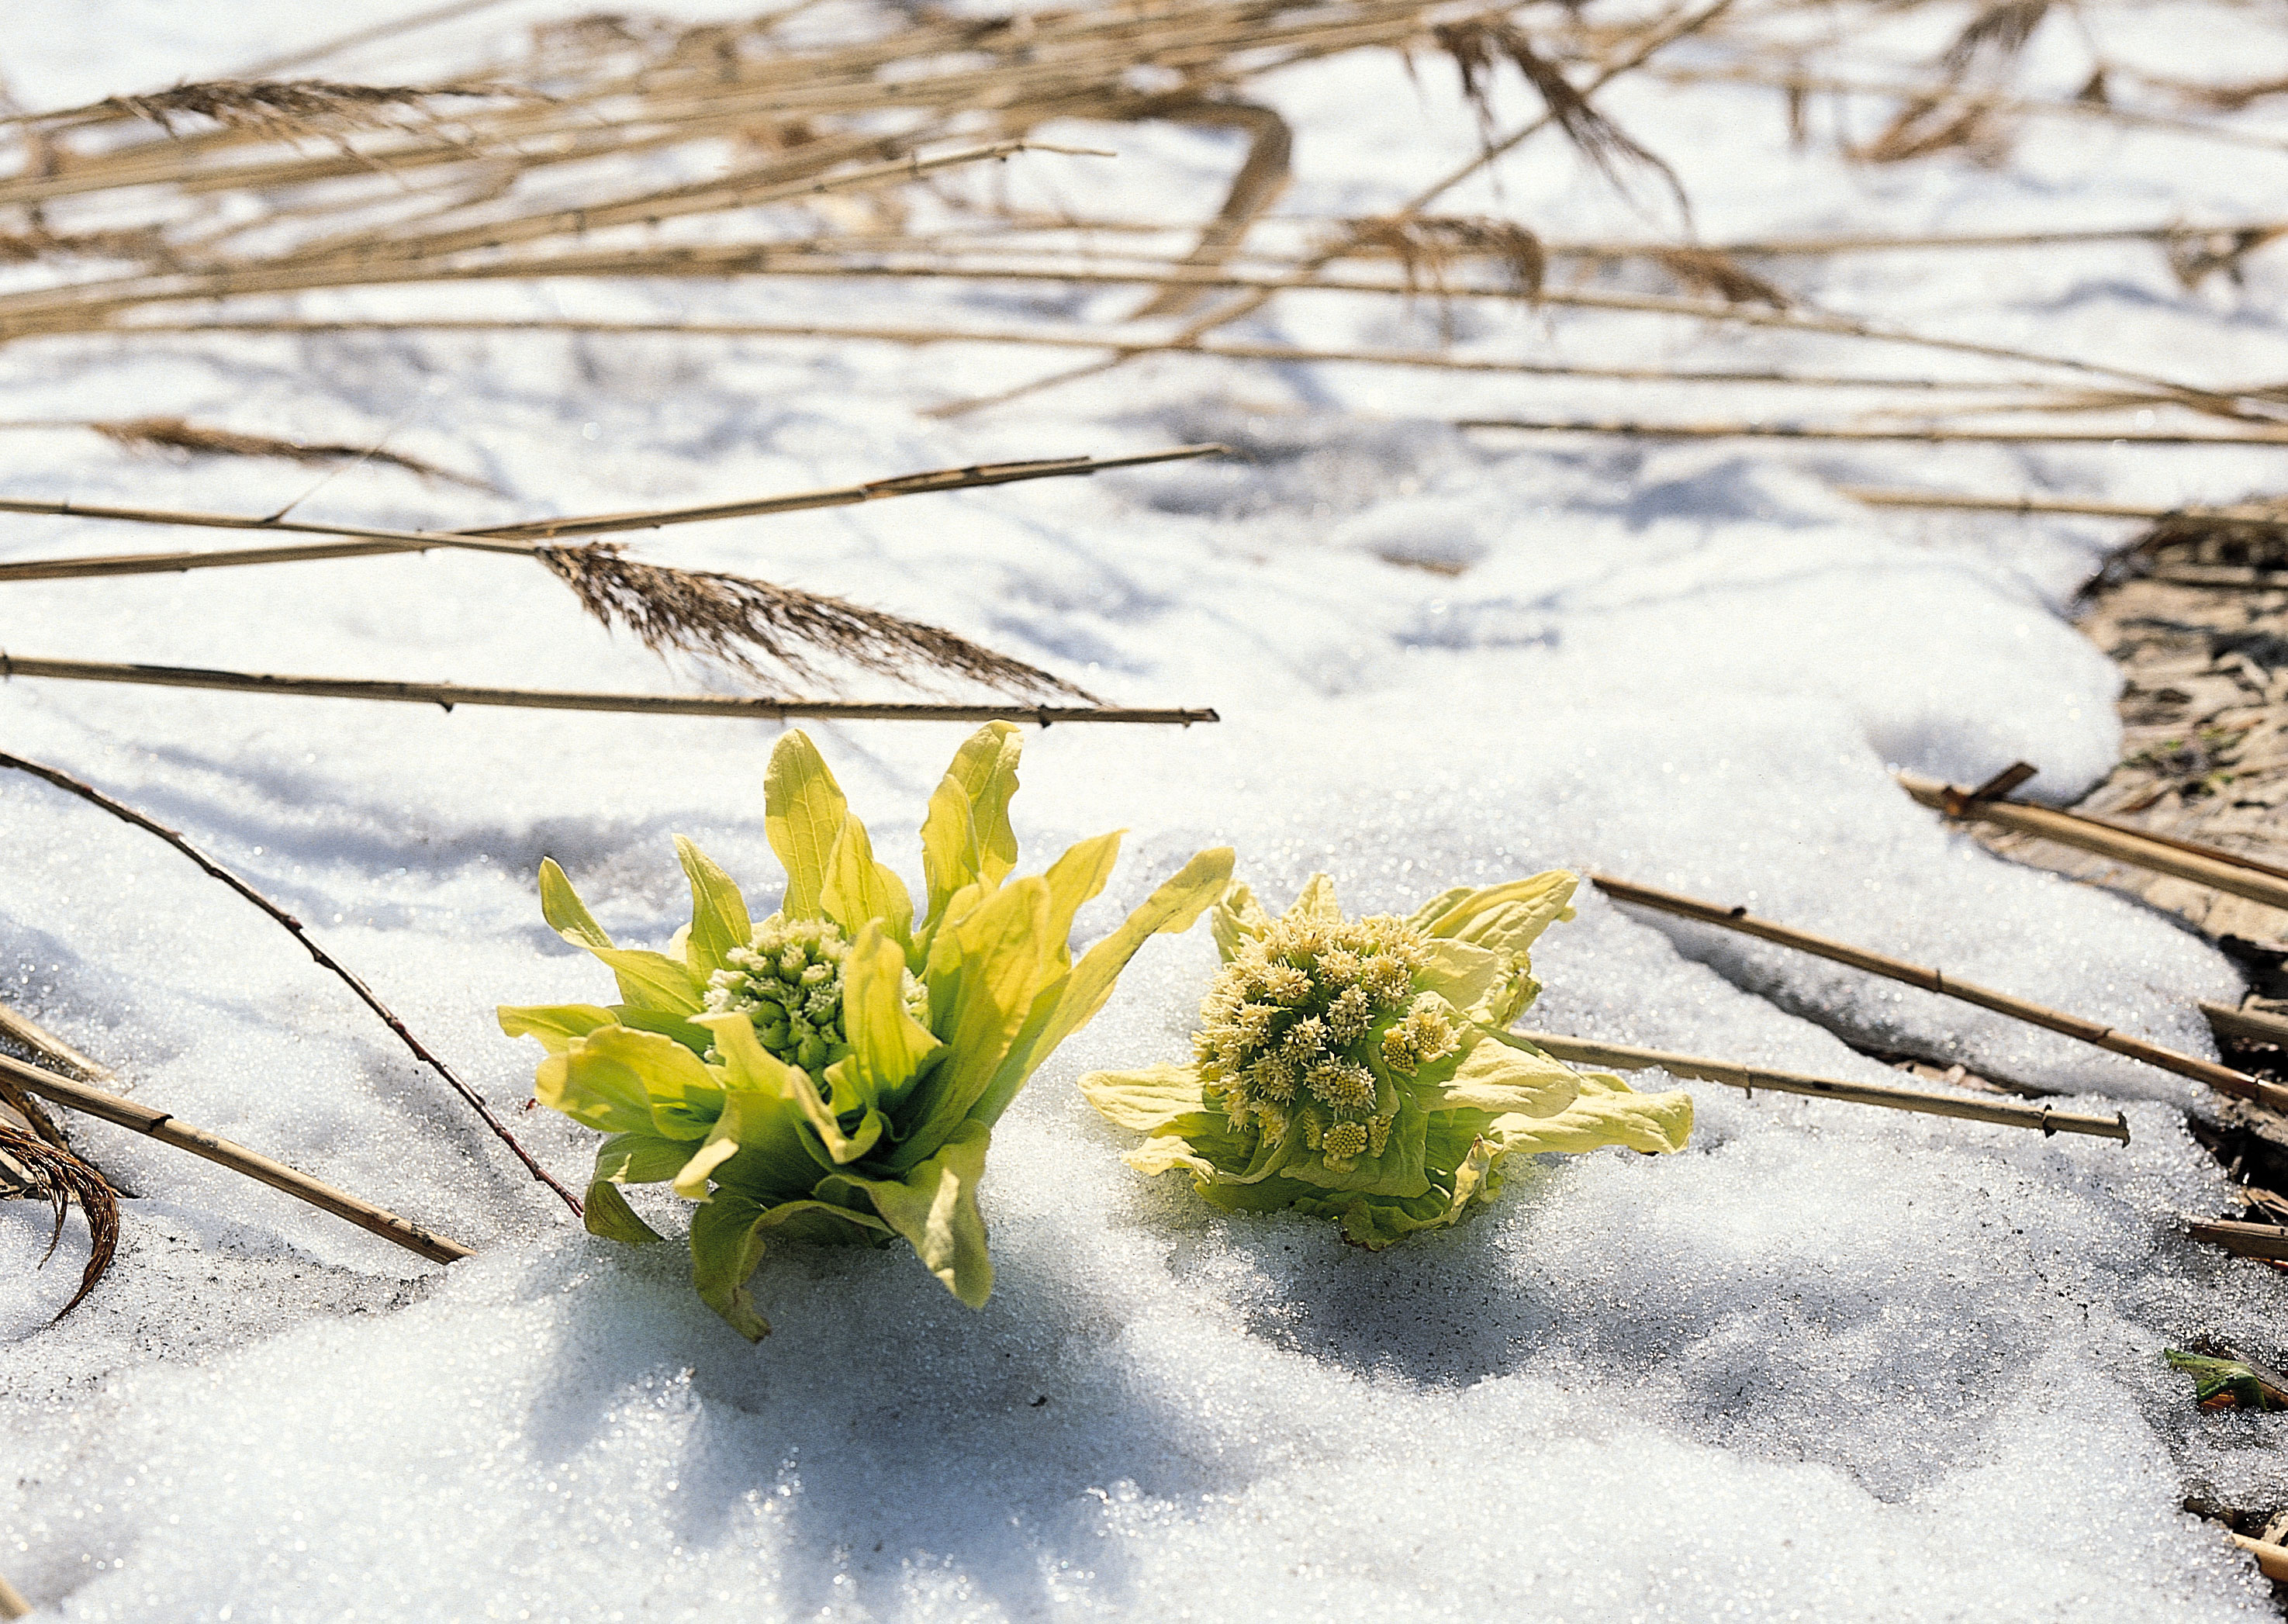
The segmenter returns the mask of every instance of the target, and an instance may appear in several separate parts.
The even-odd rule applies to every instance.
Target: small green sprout
[[[1577,1073],[1506,1029],[1537,993],[1527,951],[1547,924],[1570,916],[1575,875],[1553,870],[1502,886],[1447,891],[1409,915],[1344,919],[1327,875],[1315,875],[1285,915],[1271,920],[1245,885],[1234,885],[1211,913],[1223,964],[1203,1001],[1193,1064],[1084,1075],[1081,1089],[1108,1121],[1148,1136],[1125,1160],[1146,1174],[1187,1169],[1204,1199],[1233,1211],[1296,1209],[1339,1220],[1347,1240],[1378,1249],[1414,1231],[1450,1224],[1499,1192],[1503,1159],[1519,1152],[1578,1152],[1616,1143],[1649,1153],[1680,1150],[1691,1131],[1692,1105],[1686,1093],[1638,1094],[1611,1074]]]
[[[902,1238],[961,1301],[975,1308],[989,1297],[993,1275],[976,1197],[993,1125],[1040,1063],[1104,1005],[1123,967],[1152,933],[1185,931],[1229,884],[1231,850],[1204,851],[1076,963],[1067,942],[1075,915],[1109,879],[1119,833],[1077,844],[1041,875],[1010,880],[1018,853],[1008,814],[1021,747],[1016,727],[997,721],[962,746],[931,800],[921,834],[927,895],[920,920],[902,880],[875,859],[869,836],[807,736],[790,732],[775,750],[765,781],[765,831],[788,872],[781,910],[756,924],[730,877],[684,837],[675,843],[692,890],[693,919],[663,953],[619,947],[597,923],[552,860],[539,871],[543,911],[550,925],[613,970],[623,1002],[500,1009],[502,1029],[544,1045],[534,1090],[539,1101],[605,1133],[585,1206],[592,1232],[632,1243],[663,1239],[626,1204],[622,1185],[665,1182],[696,1206],[688,1239],[701,1297],[751,1341],[768,1333],[746,1289],[771,1238],[888,1245]]]

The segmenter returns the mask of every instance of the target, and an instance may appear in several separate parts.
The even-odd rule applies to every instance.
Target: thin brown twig
[[[59,768],[0,751],[0,767],[27,772],[171,845],[211,877],[225,884],[290,934],[321,967],[330,972],[393,1032],[415,1058],[441,1078],[477,1114],[536,1179],[555,1192],[576,1217],[583,1212],[579,1199],[536,1161],[489,1104],[447,1064],[425,1045],[366,983],[327,952],[296,918],[256,890],[250,883],[201,851],[179,833]]]

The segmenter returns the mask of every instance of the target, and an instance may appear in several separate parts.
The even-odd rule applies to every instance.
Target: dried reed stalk
[[[2278,422],[2281,403],[2263,391],[2204,387],[2125,367],[1977,341],[1943,337],[1852,318],[1661,297],[1544,289],[1536,302],[1548,306],[1736,322],[2045,367],[2139,386],[2175,402],[2218,415]],[[1172,265],[1149,270],[1108,272],[1000,265],[960,266],[874,264],[838,266],[805,263],[771,265],[771,273],[800,278],[938,279],[1084,285],[1151,285],[1170,281],[1270,295],[1289,291],[1412,297],[1406,283],[1301,274],[1267,276],[1200,272]],[[666,255],[564,256],[473,268],[462,273],[473,280],[542,275],[701,274],[715,276],[738,273],[759,251],[742,248],[725,253],[695,250]],[[1100,346],[1116,352],[1113,359],[1023,385],[1000,395],[933,408],[927,416],[951,416],[1101,371],[1124,359],[1184,351],[1219,321],[1204,319],[1169,338],[1148,340],[1105,339]],[[1445,289],[1441,297],[1509,301],[1521,297],[1513,289],[1472,286]],[[81,330],[71,327],[14,329],[0,306],[0,338]],[[280,282],[280,289],[333,285],[297,276]],[[186,290],[150,301],[222,296]],[[241,289],[231,291],[275,291],[276,288]]]
[[[29,1616],[32,1610],[30,1605],[16,1589],[4,1577],[0,1575],[0,1619],[17,1619]]]
[[[2288,1226],[2232,1220],[2189,1221],[2187,1231],[2190,1239],[2221,1248],[2238,1256],[2288,1262]]]
[[[423,477],[479,490],[492,490],[487,482],[452,471],[428,462],[377,446],[303,441],[241,432],[189,422],[179,416],[155,416],[120,420],[93,420],[77,424],[20,422],[0,422],[0,428],[82,426],[124,448],[183,451],[194,456],[220,456],[281,458],[306,463],[366,463],[396,468]]]
[[[29,1172],[52,1205],[52,1238],[38,1266],[44,1268],[60,1245],[68,1205],[77,1202],[90,1228],[91,1251],[75,1294],[51,1320],[59,1322],[91,1294],[113,1263],[121,1230],[115,1194],[101,1174],[68,1149],[47,1142],[38,1136],[0,1121],[0,1151]]]
[[[962,343],[1102,351],[1111,342],[1104,337],[1070,334],[949,328],[728,322],[636,322],[549,319],[432,318],[141,322],[102,330],[105,336],[224,332],[260,335],[455,332],[545,333],[656,337],[751,337],[880,343],[916,346]],[[1944,380],[1921,376],[1879,376],[1557,364],[1460,356],[1440,351],[1320,348],[1286,345],[1202,341],[1163,345],[1158,353],[1269,361],[1350,363],[1537,376],[1815,388],[1859,388],[1979,394],[2045,389],[2045,384],[2025,380]],[[2119,406],[2166,404],[2167,396],[2141,392],[2059,396],[2058,401],[1979,406],[1979,409],[2109,409]]]
[[[2006,497],[1847,486],[1836,487],[1842,494],[1870,506],[2005,513],[2020,515],[2044,514],[2142,519],[2156,524],[2236,525],[2273,531],[2288,529],[2288,510],[2258,505],[2173,508],[2034,496]]]
[[[1614,419],[1539,420],[1468,417],[1454,421],[1455,428],[1553,433],[1582,433],[1653,440],[1704,440],[1762,438],[1821,442],[1884,443],[1951,443],[2197,446],[2288,445],[2288,428],[2271,433],[2207,434],[2139,431],[2052,431],[1967,428],[1883,428],[1726,422],[1660,424]]]
[[[1144,709],[1013,703],[975,705],[867,702],[639,693],[608,693],[244,673],[223,670],[33,658],[0,652],[0,681],[20,677],[438,705],[449,712],[457,705],[728,717],[862,719],[975,722],[1000,719],[1039,724],[1095,723],[1191,725],[1220,720],[1213,709]]]
[[[1759,1089],[1828,1098],[1844,1102],[2056,1133],[2081,1134],[2129,1143],[2130,1135],[2125,1116],[2108,1118],[2054,1111],[2047,1106],[1990,1101],[1928,1091],[1823,1078],[1638,1047],[1535,1031],[1516,1034],[1568,1064],[1628,1070],[1661,1069],[1674,1076],[1709,1081],[1752,1092]]]
[[[2228,1532],[2228,1536],[2235,1546],[2252,1556],[2263,1578],[2276,1583],[2288,1583],[2288,1547]],[[2193,1228],[2197,1239],[2208,1239],[2200,1231],[2218,1226],[2195,1224]],[[2264,1253],[2254,1256],[2288,1256],[2288,1251],[2280,1254]]]
[[[1943,100],[1946,115],[1958,122],[1949,140],[1926,145],[1920,152],[1901,152],[1901,157],[1927,155],[1958,147],[1979,132],[1979,121],[2034,117],[2092,120],[2191,136],[2218,143],[2276,152],[2288,146],[2282,139],[2195,119],[2072,98],[2046,99],[1996,92],[1964,91]],[[1729,83],[1762,86],[1790,93],[1860,97],[1896,101],[1923,115],[1901,133],[1900,141],[1932,127],[1929,86],[1867,82],[1839,76],[1775,70],[1765,66],[1654,67],[1653,76],[1672,83]]]
[[[2288,909],[2288,881],[2223,849],[2151,836],[2080,815],[1989,796],[1904,771],[1896,777],[1914,799],[1955,818],[1990,823],[2003,828],[2088,851],[2119,861],[2228,892],[2273,907]]]
[[[0,1002],[0,1037],[34,1053],[52,1069],[60,1069],[80,1074],[92,1081],[109,1076],[108,1069],[12,1008]]]
[[[2237,1008],[2204,1000],[2197,1005],[2216,1035],[2276,1046],[2288,1046],[2288,1018],[2262,1010]]]
[[[533,1177],[552,1190],[576,1217],[583,1211],[578,1199],[535,1160],[487,1102],[412,1033],[363,981],[322,947],[298,920],[172,829],[61,770],[1,751],[0,768],[20,771],[37,778],[168,844],[212,878],[221,882],[290,934],[320,966],[334,975],[392,1031],[417,1060],[431,1069],[480,1116],[490,1131],[519,1159]],[[0,653],[0,674],[7,670],[7,655]]]
[[[435,1263],[448,1264],[473,1255],[470,1249],[381,1208],[303,1174],[295,1169],[144,1105],[0,1055],[0,1074],[27,1091],[62,1106],[94,1116],[231,1168],[329,1212]]]
[[[1079,477],[1107,470],[1230,454],[1228,446],[1204,444],[1108,458],[1072,457],[944,469],[817,490],[688,507],[524,521],[504,526],[437,534],[446,539],[402,543],[373,539],[252,549],[107,555],[0,563],[0,582],[74,579],[422,552],[481,538],[541,543],[569,535],[593,535],[721,519],[854,505],[886,498],[977,488],[1049,478]]]
[[[2272,1110],[2288,1114],[2288,1089],[2268,1083],[2216,1062],[2176,1051],[2102,1024],[1948,976],[1944,972],[1752,915],[1743,907],[1729,907],[1601,874],[1591,874],[1592,883],[1613,899],[1744,934],[1985,1009],[2204,1083],[2220,1093],[2255,1101]]]
[[[1620,59],[1599,70],[1586,87],[1568,87],[1568,102],[1588,106],[1588,99],[1619,77],[1643,66],[1664,49],[1700,31],[1729,11],[1734,0],[1716,0],[1676,20],[1661,20]],[[1425,214],[1442,195],[1559,121],[1554,104],[1545,104],[1545,113],[1498,140],[1487,139],[1476,156],[1413,196],[1383,222],[1402,222]],[[932,415],[944,416],[992,406],[1108,371],[1141,356],[1156,353],[1159,345],[1124,347],[1104,360],[989,396],[933,408]],[[1170,348],[1195,344],[1216,329],[1244,318],[1267,303],[1281,288],[1275,285],[1252,289],[1244,297],[1187,324],[1170,342]],[[1307,261],[1296,282],[1306,283],[1342,256],[1343,244],[1337,242]]]
[[[354,129],[393,128],[397,121],[390,115],[425,110],[432,100],[457,98],[494,99],[528,95],[503,85],[377,86],[313,80],[274,81],[226,80],[182,84],[155,93],[114,96],[87,106],[0,119],[0,124],[29,125],[50,131],[122,117],[146,120],[175,135],[175,119],[192,115],[232,130],[251,131],[275,139]]]

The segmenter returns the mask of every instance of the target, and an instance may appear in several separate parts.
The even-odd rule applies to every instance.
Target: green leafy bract
[[[1409,915],[1345,920],[1327,875],[1314,875],[1286,915],[1274,921],[1245,884],[1233,884],[1212,910],[1212,928],[1225,965],[1204,1001],[1194,1063],[1084,1075],[1080,1087],[1108,1121],[1147,1137],[1125,1159],[1145,1174],[1185,1170],[1205,1200],[1234,1212],[1292,1208],[1339,1220],[1347,1240],[1378,1248],[1416,1231],[1451,1224],[1500,1192],[1504,1159],[1519,1153],[1578,1152],[1617,1144],[1650,1153],[1682,1149],[1693,1123],[1688,1094],[1638,1094],[1612,1074],[1577,1073],[1506,1029],[1537,993],[1528,950],[1548,924],[1569,918],[1576,876],[1559,869],[1492,888],[1449,890]]]
[[[870,839],[810,739],[791,732],[775,748],[765,780],[765,830],[788,875],[780,912],[756,923],[731,878],[686,838],[675,844],[692,891],[693,920],[666,954],[617,947],[551,860],[540,870],[543,912],[552,927],[611,968],[622,1002],[500,1009],[503,1030],[543,1043],[536,1097],[607,1136],[585,1202],[592,1232],[633,1244],[662,1240],[624,1200],[624,1185],[663,1183],[696,1203],[688,1240],[700,1296],[751,1340],[767,1333],[747,1285],[772,1239],[907,1244],[959,1300],[983,1304],[993,1279],[978,1196],[994,1123],[1047,1055],[1102,1008],[1122,968],[1152,934],[1186,931],[1230,885],[1231,851],[1203,851],[1076,963],[1067,939],[1078,909],[1104,888],[1118,852],[1118,833],[1079,843],[1039,875],[1012,879],[1018,856],[1009,811],[1021,746],[1017,727],[997,721],[964,743],[930,801],[922,836],[926,909],[918,921],[906,883],[875,857]]]

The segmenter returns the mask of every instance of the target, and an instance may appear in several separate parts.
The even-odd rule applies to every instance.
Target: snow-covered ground
[[[1369,1256],[1314,1221],[1215,1216],[1172,1179],[1142,1182],[1071,1085],[1084,1067],[1178,1058],[1213,956],[1205,935],[1157,941],[1003,1121],[985,1193],[999,1286],[973,1314],[898,1251],[785,1251],[756,1281],[775,1335],[750,1348],[696,1302],[681,1254],[589,1239],[292,942],[159,844],[26,779],[0,780],[0,994],[119,1068],[138,1096],[441,1228],[480,1252],[443,1271],[222,1170],[92,1123],[83,1142],[137,1192],[112,1278],[60,1326],[83,1240],[36,1275],[45,1210],[0,1211],[0,1573],[67,1619],[2228,1619],[2271,1614],[2247,1561],[2179,1505],[2194,1484],[2244,1506],[2288,1502],[2276,1420],[2197,1414],[2159,1351],[2204,1331],[2271,1351],[2288,1287],[2186,1243],[2177,1217],[2220,1209],[2223,1181],[2181,1128],[2196,1087],[1911,991],[1626,918],[1593,895],[1543,942],[1536,1025],[1850,1077],[1898,1080],[1773,998],[2128,1111],[2130,1146],[1690,1086],[1700,1127],[1673,1159],[1609,1152],[1532,1170],[1483,1219]],[[1033,862],[1079,835],[1129,826],[1129,857],[1080,933],[1100,931],[1198,845],[1226,842],[1275,899],[1325,868],[1360,908],[1566,864],[1721,897],[2206,1052],[2192,999],[2236,994],[2231,967],[2163,916],[1991,858],[1897,791],[1893,764],[1973,780],[2022,756],[2070,798],[2115,759],[2114,671],[2059,615],[2113,528],[1870,516],[1830,488],[1851,481],[2168,502],[2278,487],[2274,452],[1650,447],[1458,433],[1455,416],[1785,413],[1811,406],[1509,376],[1163,360],[966,418],[918,413],[1069,363],[1040,353],[661,338],[371,337],[32,341],[0,351],[8,419],[177,414],[248,431],[390,444],[494,480],[497,500],[369,467],[330,482],[307,512],[423,527],[743,495],[958,463],[1225,439],[1247,458],[678,531],[646,556],[757,573],[937,620],[1132,703],[1216,705],[1213,728],[1061,728],[1029,738],[1017,825]],[[623,939],[662,941],[684,915],[670,835],[692,834],[768,906],[761,724],[292,701],[18,681],[0,688],[0,745],[83,772],[250,872],[497,1100],[523,1098],[535,1055],[498,1035],[493,1005],[600,995],[603,976],[542,925],[533,870],[553,854]],[[672,681],[535,568],[467,554],[5,588],[0,646],[19,654],[602,689]],[[2004,170],[1950,158],[1872,171],[1790,146],[1774,94],[1632,81],[1606,105],[1682,174],[1703,233],[1998,229],[2266,217],[2288,154],[2089,122],[2038,123]],[[2214,380],[2288,376],[2278,260],[2188,295],[2149,245],[1792,262],[1777,273],[1821,306]],[[161,0],[15,0],[0,59],[19,101],[44,107],[202,76],[403,10],[402,0],[191,7]],[[1261,85],[1299,130],[1293,214],[1386,209],[1473,151],[1477,125],[1442,67],[1376,54],[1299,69]],[[1013,321],[1051,293],[771,281],[466,292],[456,312],[754,321]],[[312,482],[289,463],[139,460],[77,431],[0,430],[0,494],[265,511]],[[1928,356],[1658,321],[1469,308],[1457,318],[1469,353],[1926,370]],[[1231,136],[1123,125],[1117,162],[1037,155],[1007,176],[1047,199],[1203,215],[1237,158]],[[918,871],[909,830],[962,728],[861,725],[813,729],[888,860]],[[2288,72],[2288,46],[2245,9],[2173,4],[2086,13],[2123,58],[2217,78]],[[1655,230],[1553,142],[1451,200],[1561,235]],[[1310,345],[1428,342],[1437,313],[1320,296],[1273,305],[1245,336]],[[416,83],[554,8],[524,1],[327,74]],[[171,535],[21,518],[0,524],[0,558],[181,544]],[[518,1129],[568,1178],[584,1172],[589,1135],[543,1112]],[[2054,26],[2037,41],[2037,77],[2070,93],[2089,66],[2080,34]],[[1867,58],[1926,56],[1968,12],[1869,37]],[[311,302],[353,314],[437,307],[405,292]]]

